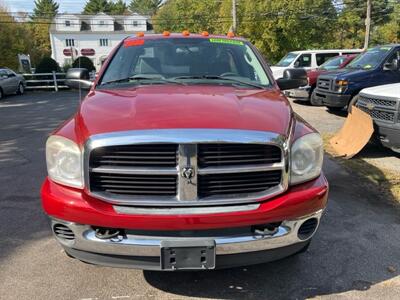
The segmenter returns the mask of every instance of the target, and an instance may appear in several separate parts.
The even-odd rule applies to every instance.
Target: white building
[[[50,28],[50,37],[52,53],[52,58],[56,60],[60,66],[68,65],[72,64],[72,61],[79,56],[86,56],[92,60],[98,71],[110,52],[121,40],[130,35],[140,32],[146,32],[151,30],[151,25],[148,23],[149,17],[136,14],[126,15],[116,15],[112,16],[101,13],[96,15],[88,15],[60,14],[56,16],[53,23]]]

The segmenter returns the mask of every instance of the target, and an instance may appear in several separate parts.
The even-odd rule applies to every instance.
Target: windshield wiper
[[[249,86],[255,87],[261,89],[265,89],[265,87],[261,85],[258,84],[245,81],[235,78],[226,76],[210,75],[203,75],[193,76],[187,75],[189,76],[182,76],[174,77],[173,80],[186,79],[201,79],[220,80],[230,81],[232,82]]]
[[[100,86],[107,85],[115,83],[128,82],[132,81],[149,80],[157,81],[161,82],[178,84],[182,85],[186,85],[186,83],[185,83],[171,79],[168,79],[162,76],[159,76],[138,74],[136,75],[127,77],[114,80],[111,80],[100,84]]]

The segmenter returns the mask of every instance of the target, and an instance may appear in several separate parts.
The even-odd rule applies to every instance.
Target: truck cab
[[[321,102],[331,110],[336,110],[341,109],[347,106],[349,108],[357,102],[359,92],[364,88],[387,84],[400,82],[400,44],[392,45],[379,46],[369,49],[364,53],[356,58],[343,69],[332,73],[320,75],[318,79],[314,98]]]

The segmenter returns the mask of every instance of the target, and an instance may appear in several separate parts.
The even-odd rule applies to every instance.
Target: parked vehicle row
[[[22,75],[20,75],[8,68],[0,68],[0,99],[1,99],[5,96],[11,94],[20,94],[20,95],[24,93],[26,84],[25,85],[25,80]]]

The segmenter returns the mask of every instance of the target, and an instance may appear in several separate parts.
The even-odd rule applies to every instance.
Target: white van
[[[285,56],[275,65],[270,67],[276,80],[283,77],[283,73],[285,69],[292,68],[303,68],[307,70],[316,69],[321,65],[327,60],[338,55],[355,54],[363,52],[363,49],[338,49],[334,50],[316,50],[296,51],[290,52]]]

